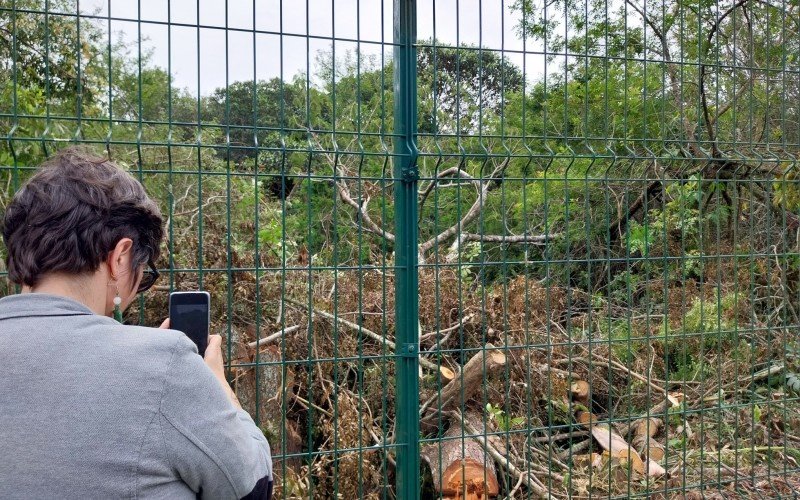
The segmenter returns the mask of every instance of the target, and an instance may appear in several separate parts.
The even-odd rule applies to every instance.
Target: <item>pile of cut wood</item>
[[[437,443],[422,446],[421,455],[430,468],[435,492],[447,499],[481,500],[499,496],[498,469],[504,469],[508,476],[517,478],[513,491],[503,491],[504,496],[511,498],[522,485],[541,498],[548,498],[551,490],[547,485],[565,479],[557,470],[568,470],[570,466],[555,454],[538,451],[549,463],[533,462],[507,450],[499,433],[487,428],[487,417],[475,409],[474,401],[489,376],[504,367],[508,360],[504,353],[490,343],[469,360],[441,391],[421,406],[423,432],[446,428]],[[664,400],[644,414],[623,422],[612,424],[591,413],[591,388],[587,382],[581,380],[572,383],[566,405],[574,410],[574,429],[569,435],[588,439],[573,448],[579,450],[562,458],[575,465],[601,468],[611,464],[624,465],[631,473],[654,478],[664,477],[667,473],[660,463],[664,457],[664,446],[655,438],[665,425],[661,417],[671,408],[680,406],[683,399],[682,393],[664,394]]]

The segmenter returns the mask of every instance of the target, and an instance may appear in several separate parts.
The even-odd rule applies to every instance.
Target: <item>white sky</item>
[[[227,0],[228,46],[226,55],[225,30],[226,22],[226,0],[84,0],[80,2],[80,12],[106,17],[111,4],[111,20],[111,33],[122,38],[134,57],[139,50],[138,31],[141,26],[142,50],[152,52],[152,63],[165,69],[170,68],[175,86],[188,89],[193,94],[207,94],[226,83],[226,64],[229,82],[277,77],[282,73],[286,80],[305,70],[309,64],[312,76],[316,71],[314,60],[317,53],[329,50],[334,36],[337,57],[358,47],[357,43],[340,39],[361,39],[361,54],[373,54],[380,60],[382,35],[386,43],[392,40],[393,0],[240,0]],[[434,36],[434,16],[436,23],[435,37],[441,42],[454,45],[458,41],[494,49],[523,50],[523,43],[514,33],[520,14],[511,12],[510,5],[514,0],[418,0],[418,39],[428,39]],[[527,59],[527,73],[530,82],[543,71],[544,61],[542,55],[506,53],[507,57],[519,66]],[[168,19],[171,23],[171,46],[168,42]],[[391,55],[391,46],[385,46],[384,51],[387,57]],[[256,33],[254,42],[253,28],[272,33]],[[108,21],[97,21],[107,31]],[[305,39],[306,34],[320,38]],[[284,46],[281,59],[281,38]]]

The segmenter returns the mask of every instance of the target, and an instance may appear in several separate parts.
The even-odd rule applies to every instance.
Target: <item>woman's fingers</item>
[[[208,340],[208,345],[205,353],[212,351],[215,355],[219,354],[220,360],[222,357],[221,345],[222,337],[219,335],[209,335]]]
[[[170,327],[170,319],[169,317],[165,319],[159,327],[161,329],[169,329]]]

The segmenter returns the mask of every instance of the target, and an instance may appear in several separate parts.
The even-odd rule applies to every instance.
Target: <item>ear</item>
[[[133,253],[133,241],[129,238],[121,238],[108,255],[108,263],[110,272],[112,277],[118,280],[124,280],[130,274],[132,265]]]

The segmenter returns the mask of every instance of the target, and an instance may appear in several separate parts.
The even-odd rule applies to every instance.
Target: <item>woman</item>
[[[111,318],[115,309],[124,310],[136,296],[150,288],[158,276],[152,263],[158,258],[163,233],[161,212],[138,181],[109,161],[69,148],[47,161],[17,193],[6,209],[3,226],[9,280],[23,286],[23,294],[0,298],[0,462],[0,498],[197,498],[267,498],[271,491],[272,469],[269,444],[247,413],[242,410],[224,375],[220,336],[211,336],[204,359],[186,336],[176,331],[123,325]]]

